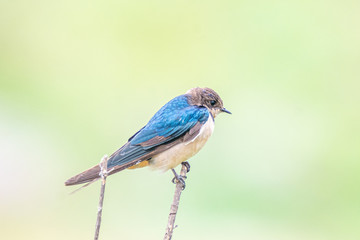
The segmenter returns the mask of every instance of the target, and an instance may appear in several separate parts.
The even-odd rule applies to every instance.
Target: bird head
[[[223,112],[230,114],[231,114],[231,112],[224,108],[222,99],[220,97],[215,91],[209,88],[204,88],[196,87],[198,88],[193,88],[187,91],[186,93],[189,97],[189,102],[192,106],[193,105],[205,107],[208,109],[214,118],[220,113]]]

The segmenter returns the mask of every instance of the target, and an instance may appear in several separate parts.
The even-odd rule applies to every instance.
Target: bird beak
[[[222,108],[221,111],[229,114],[233,114],[231,112],[224,108]]]

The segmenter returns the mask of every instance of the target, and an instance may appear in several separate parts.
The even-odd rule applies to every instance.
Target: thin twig
[[[175,224],[175,220],[178,209],[181,194],[183,190],[183,185],[181,182],[177,181],[174,195],[173,202],[171,206],[170,213],[169,212],[168,222],[165,235],[164,238],[164,240],[171,240],[174,228],[176,227]],[[184,165],[183,164],[180,172],[180,176],[184,179],[186,178],[187,169],[188,168]]]
[[[100,172],[99,174],[102,180],[101,184],[101,188],[99,202],[97,216],[96,226],[94,240],[98,240],[100,227],[101,223],[102,211],[103,207],[104,195],[105,190],[106,178],[108,174],[107,167],[108,156],[106,154],[101,160],[99,165],[100,167]]]

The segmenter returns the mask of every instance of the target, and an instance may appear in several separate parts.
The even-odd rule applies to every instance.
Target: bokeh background
[[[97,183],[73,195],[68,195],[74,188],[64,187],[63,182],[69,177],[98,163],[102,156],[113,152],[146,123],[155,112],[170,99],[196,86],[214,88],[222,97],[226,106],[234,115],[220,115],[216,120],[215,132],[203,150],[191,160],[192,167],[180,205],[174,239],[324,240],[331,239],[359,239],[360,235],[360,124],[360,6],[359,1],[151,1],[89,1],[1,0],[0,5],[0,206],[0,230],[2,239],[92,239],[93,235],[100,187]],[[164,174],[145,169],[126,171],[108,178],[100,239],[162,239],[174,190],[170,171]]]

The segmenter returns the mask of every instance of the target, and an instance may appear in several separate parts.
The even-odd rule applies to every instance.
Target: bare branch
[[[99,164],[100,168],[101,169],[99,174],[102,180],[101,184],[101,188],[99,202],[97,216],[96,226],[94,240],[98,240],[100,227],[101,223],[102,211],[103,207],[104,195],[105,190],[106,178],[108,174],[107,167],[108,156],[106,154],[101,160]]]
[[[175,220],[179,205],[181,193],[182,193],[184,185],[179,181],[177,181],[174,195],[173,202],[171,206],[170,213],[169,212],[168,222],[165,235],[164,238],[164,240],[171,240],[174,228],[176,227],[175,224]],[[184,179],[186,178],[187,169],[188,168],[184,165],[183,164],[180,172],[180,176]]]

